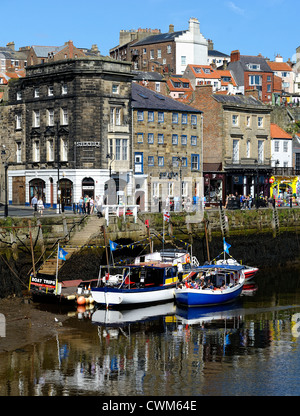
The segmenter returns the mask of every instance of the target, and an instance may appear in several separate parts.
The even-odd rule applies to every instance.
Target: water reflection
[[[292,290],[277,292],[273,290],[260,291],[261,286],[268,287],[260,283],[250,296],[243,295],[236,303],[224,306],[186,309],[177,307],[172,303],[131,310],[114,311],[102,309],[73,311],[66,325],[68,330],[58,331],[56,337],[43,343],[29,346],[25,349],[0,355],[0,395],[114,395],[119,396],[148,395],[237,395],[299,394],[300,355],[299,351],[300,293],[296,282]]]

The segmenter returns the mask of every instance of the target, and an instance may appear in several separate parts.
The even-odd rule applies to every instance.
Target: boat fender
[[[77,304],[80,305],[85,305],[86,301],[86,298],[83,296],[79,296],[77,300]]]

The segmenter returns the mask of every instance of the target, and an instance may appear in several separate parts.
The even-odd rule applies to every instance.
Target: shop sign
[[[160,172],[159,175],[159,179],[165,178],[167,179],[178,178],[178,173],[176,172]]]
[[[100,142],[89,141],[87,142],[75,142],[76,146],[79,147],[100,147]]]

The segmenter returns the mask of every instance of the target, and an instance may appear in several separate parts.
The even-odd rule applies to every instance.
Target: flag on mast
[[[61,248],[59,246],[58,251],[58,259],[64,260],[65,261],[66,259],[66,255],[69,253],[67,252]]]
[[[169,212],[165,211],[164,214],[164,221],[169,222],[170,218],[170,216]]]
[[[117,249],[118,244],[110,240],[109,239],[110,250],[113,251]]]
[[[231,246],[228,242],[227,244],[224,237],[223,240],[223,248],[226,253],[229,254],[229,249]]]

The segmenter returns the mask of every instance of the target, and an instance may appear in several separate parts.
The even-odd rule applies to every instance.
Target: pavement
[[[29,206],[19,206],[9,205],[8,208],[8,217],[40,217],[40,215]],[[63,214],[61,213],[57,213],[56,209],[50,208],[45,208],[43,212],[43,217],[48,216],[55,216]],[[4,217],[4,205],[0,207],[0,218]],[[71,210],[65,210],[64,213],[66,215],[74,215],[73,211]]]

